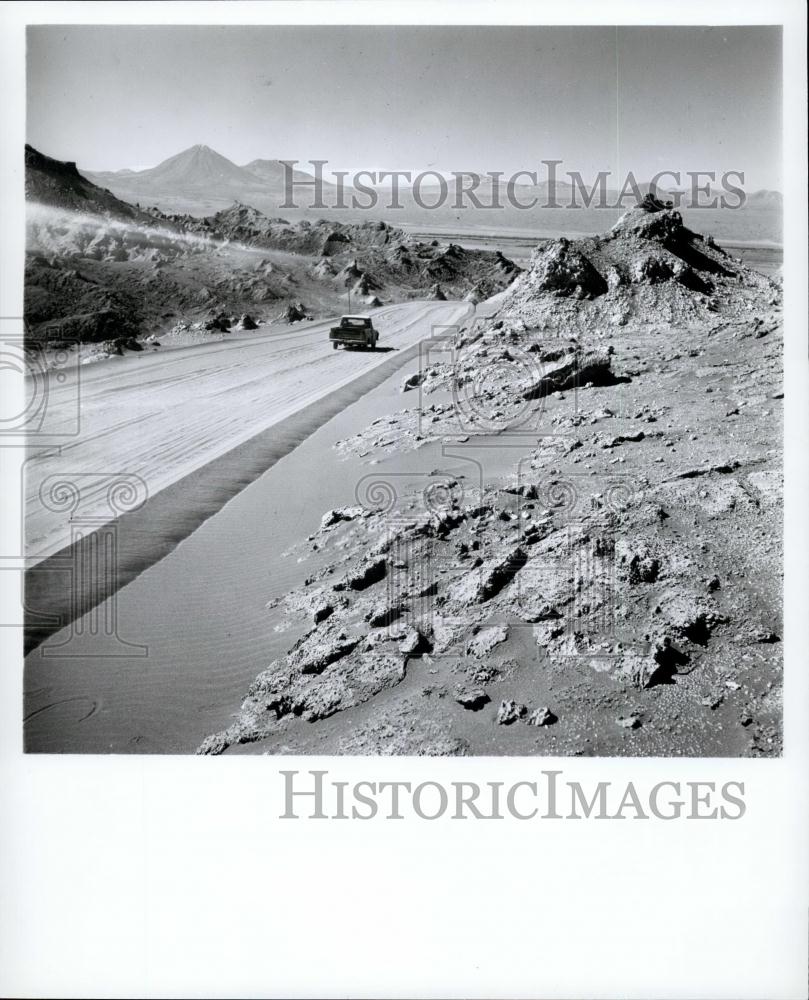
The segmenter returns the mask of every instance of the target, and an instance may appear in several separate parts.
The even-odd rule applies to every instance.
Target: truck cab
[[[330,328],[329,338],[335,350],[341,343],[345,348],[356,347],[375,349],[378,338],[378,332],[373,325],[371,318],[367,315],[345,315],[341,317],[339,325]]]

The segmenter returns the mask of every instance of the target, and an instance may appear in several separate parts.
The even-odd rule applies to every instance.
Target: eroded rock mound
[[[709,237],[704,237],[685,227],[681,214],[655,198],[649,198],[624,214],[606,235],[570,240],[564,238],[541,245],[534,253],[530,269],[522,275],[507,293],[501,316],[518,315],[524,323],[579,330],[597,324],[621,326],[636,319],[642,322],[700,319],[710,312],[725,311],[738,315],[745,309],[744,298],[754,298],[771,285],[770,279],[734,260]],[[577,307],[581,299],[589,303],[583,311]]]
[[[536,289],[541,292],[553,292],[562,295],[574,295],[579,298],[594,297],[605,293],[608,287],[607,282],[587,258],[566,239],[562,238],[550,245],[537,255],[532,270]]]

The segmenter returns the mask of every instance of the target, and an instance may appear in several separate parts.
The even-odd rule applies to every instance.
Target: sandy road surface
[[[115,514],[108,497],[111,475],[138,476],[151,496],[177,480],[391,357],[389,352],[334,351],[326,338],[332,319],[287,332],[246,333],[211,344],[116,359],[69,373],[64,383],[51,387],[48,399],[49,421],[56,425],[63,410],[67,422],[76,405],[77,379],[80,402],[80,433],[51,456],[33,453],[26,466],[26,550],[34,563],[62,548],[70,539],[70,513],[52,490],[59,479],[71,481],[78,491],[78,504],[71,511],[82,518],[110,519]],[[373,310],[374,321],[380,332],[380,348],[404,349],[431,335],[432,327],[460,322],[473,312],[469,304],[418,301]]]

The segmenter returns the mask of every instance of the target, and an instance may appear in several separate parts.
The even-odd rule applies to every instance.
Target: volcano
[[[139,171],[123,170],[111,172],[83,172],[90,181],[108,188],[118,197],[131,202],[158,207],[169,212],[187,212],[197,215],[226,208],[234,202],[248,203],[274,215],[285,199],[285,172],[281,161],[271,159],[255,160],[245,166],[240,166],[206,145],[195,145],[163,161],[154,167]],[[312,181],[311,175],[295,170],[294,181]]]
[[[205,145],[195,145],[163,161],[153,168],[138,172],[132,176],[142,183],[145,182],[182,189],[205,187],[212,184],[239,185],[250,182],[244,170],[222,155]]]
[[[235,190],[255,186],[255,177],[206,145],[195,145],[163,161],[154,167],[138,171],[125,170],[114,172],[86,172],[86,176],[95,182],[108,184],[122,189],[121,197],[131,197],[139,192],[144,198],[159,197],[164,193],[194,191],[205,193],[223,189]]]

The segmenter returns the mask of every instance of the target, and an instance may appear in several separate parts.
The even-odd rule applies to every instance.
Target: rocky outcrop
[[[547,243],[503,299],[500,309],[460,333],[452,361],[435,360],[403,380],[402,410],[383,415],[336,450],[358,462],[391,459],[410,448],[423,450],[411,488],[396,484],[395,508],[328,513],[310,541],[319,563],[305,584],[286,597],[279,628],[300,627],[306,634],[252,688],[233,726],[204,747],[217,753],[238,739],[270,739],[269,747],[324,748],[301,733],[303,726],[383,695],[359,717],[360,737],[344,736],[358,721],[332,723],[321,736],[330,748],[395,746],[397,752],[419,752],[421,733],[449,733],[439,752],[594,754],[778,754],[780,745],[779,552],[780,287],[688,229],[673,209],[650,199],[603,236]],[[387,246],[390,257],[446,274],[465,262],[461,248],[411,243],[406,254]]]
[[[537,291],[579,298],[593,298],[606,292],[608,288],[607,281],[596,269],[587,257],[572,245],[568,239],[562,238],[551,244],[536,255],[532,269],[532,276]]]
[[[739,295],[740,287],[755,295],[767,289],[767,278],[733,261],[709,236],[705,238],[685,227],[680,213],[656,199],[646,199],[642,204],[626,212],[610,230],[602,236],[552,240],[536,248],[530,267],[507,292],[501,316],[518,315],[529,325],[548,325],[575,333],[597,322],[619,327],[634,320],[646,322],[696,319],[716,310],[718,301],[737,311],[746,294]],[[588,303],[584,310],[577,308],[580,301]]]
[[[611,356],[608,350],[603,351],[577,352],[566,355],[550,364],[539,377],[531,381],[521,394],[525,400],[540,398],[550,393],[584,386],[588,384],[600,386],[612,384],[616,381],[611,369]]]

